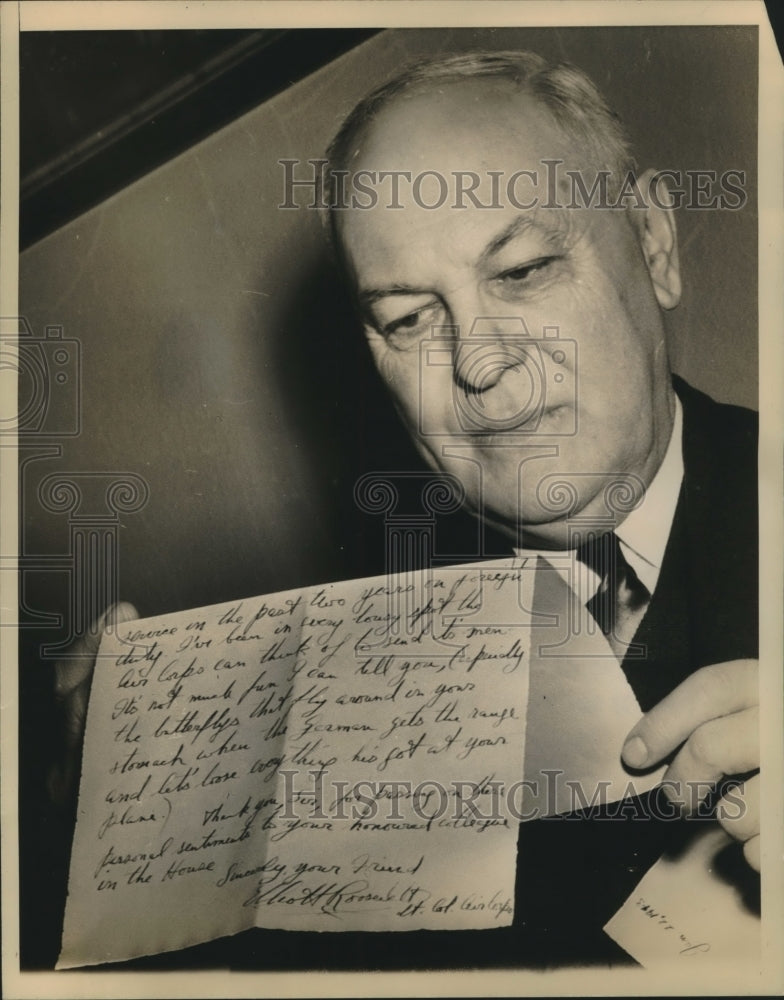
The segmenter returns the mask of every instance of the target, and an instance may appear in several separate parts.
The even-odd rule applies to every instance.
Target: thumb
[[[88,632],[78,638],[55,665],[55,674],[54,693],[57,700],[64,700],[91,676],[95,660],[104,630],[109,630],[139,617],[136,607],[127,602],[118,602],[108,607],[92,624]]]
[[[754,660],[735,660],[704,667],[692,674],[645,715],[630,731],[622,749],[622,756],[627,765],[636,768],[643,768],[661,761],[691,735],[694,730],[705,723],[754,706],[758,700],[758,662]]]
[[[121,602],[110,606],[92,625],[89,631],[74,642],[65,655],[55,666],[55,695],[63,704],[63,741],[58,760],[53,763],[47,779],[49,795],[56,804],[63,805],[77,782],[80,752],[86,717],[91,678],[102,634],[124,623],[139,617],[136,608],[127,602]]]

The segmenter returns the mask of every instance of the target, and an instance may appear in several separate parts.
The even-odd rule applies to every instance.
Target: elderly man
[[[508,539],[509,552],[533,553],[556,566],[574,549],[587,570],[570,578],[599,624],[646,713],[618,752],[632,769],[666,761],[670,807],[693,810],[708,788],[728,774],[748,777],[733,796],[743,807],[718,811],[722,824],[740,842],[749,865],[759,868],[758,775],[757,689],[755,427],[752,413],[715,403],[670,374],[662,313],[680,302],[676,228],[665,190],[652,170],[637,175],[622,129],[590,81],[573,67],[551,66],[529,53],[476,53],[418,65],[367,98],[353,111],[331,146],[324,199],[335,247],[353,286],[372,356],[427,466],[459,478],[470,510]],[[521,827],[515,921],[509,930],[408,935],[393,949],[386,935],[339,935],[344,941],[314,942],[316,964],[417,966],[614,961],[622,955],[600,929],[684,824],[661,822],[662,801],[655,795],[611,821],[602,814],[528,823]],[[68,694],[77,735],[86,692],[73,670],[60,668],[61,691]],[[632,489],[634,502],[617,511],[608,507],[608,482]],[[566,484],[569,504],[553,502],[552,483]],[[291,936],[278,934],[278,956],[286,952]]]
[[[355,289],[372,355],[427,464],[461,479],[472,509],[507,535],[511,546],[547,554],[574,545],[573,526],[607,517],[607,481],[638,484],[646,499],[630,513],[615,512],[619,545],[604,553],[606,569],[620,595],[610,639],[644,638],[650,654],[628,667],[642,704],[651,707],[697,669],[705,667],[650,713],[624,746],[624,758],[634,768],[653,764],[686,740],[667,777],[697,781],[753,769],[757,750],[754,663],[718,663],[756,655],[754,599],[756,577],[755,432],[751,413],[717,405],[670,375],[662,313],[677,306],[681,290],[674,218],[651,170],[630,183],[634,167],[620,126],[588,79],[570,67],[550,67],[533,54],[463,55],[422,66],[371,95],[354,111],[331,148],[332,169],[366,181],[386,175],[456,178],[455,197],[398,184],[399,211],[380,199],[370,209],[332,212],[333,232]],[[659,662],[660,639],[649,620],[664,600],[676,612],[667,641],[667,662]],[[759,840],[747,814],[732,830],[744,842],[748,862],[759,866]],[[554,475],[571,488],[569,507],[550,504],[541,485]],[[430,363],[425,347],[434,330],[451,348],[451,363]],[[539,395],[530,392],[532,364],[542,376]],[[722,581],[705,572],[713,565],[727,565]],[[593,573],[593,592],[605,585],[601,571]],[[672,596],[674,566],[680,566],[677,597]],[[563,338],[574,341],[574,353],[563,351]],[[524,197],[515,181],[521,177],[529,183]],[[757,783],[750,781],[745,791],[750,801]]]

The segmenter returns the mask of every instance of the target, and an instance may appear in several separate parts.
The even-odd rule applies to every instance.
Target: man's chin
[[[560,539],[565,536],[564,519],[553,519],[552,515],[541,509],[532,515],[520,510],[510,508],[507,504],[487,504],[480,507],[467,501],[463,507],[469,514],[486,524],[494,531],[508,538],[512,547],[522,546],[524,536],[530,536],[527,540],[534,544],[534,535],[542,547],[563,547],[560,543]]]

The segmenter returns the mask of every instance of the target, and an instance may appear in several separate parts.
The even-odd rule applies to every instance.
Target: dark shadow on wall
[[[291,402],[284,418],[293,438],[307,440],[309,462],[317,472],[320,487],[328,497],[333,520],[323,527],[337,547],[333,554],[335,572],[346,578],[376,575],[388,570],[387,530],[391,524],[419,524],[418,519],[432,516],[434,557],[440,562],[457,562],[485,555],[510,555],[510,544],[485,531],[481,550],[477,520],[460,509],[434,513],[423,499],[423,487],[442,477],[428,468],[397,413],[390,394],[376,370],[349,293],[334,264],[326,257],[292,291],[285,331],[276,341],[274,378],[283,386],[282,397]],[[371,512],[355,495],[360,479],[371,474],[390,483],[399,497],[393,507]]]
[[[285,423],[291,438],[306,443],[308,463],[314,471],[333,517],[322,529],[333,542],[331,578],[379,574],[385,570],[384,514],[364,511],[355,500],[355,486],[360,478],[372,472],[390,478],[399,487],[405,482],[401,473],[429,474],[397,414],[389,394],[376,371],[344,281],[330,260],[324,257],[291,291],[285,328],[275,342],[274,361],[277,370],[268,374],[281,386],[281,398],[286,401]]]

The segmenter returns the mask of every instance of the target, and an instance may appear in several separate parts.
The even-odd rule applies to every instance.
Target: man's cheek
[[[403,378],[404,366],[401,362],[401,352],[396,351],[388,345],[384,338],[376,334],[368,336],[369,349],[376,368],[382,380],[395,395],[399,393]]]
[[[434,385],[428,385],[428,379],[423,377],[418,363],[419,351],[398,351],[388,346],[380,337],[380,343],[370,343],[371,353],[380,377],[390,392],[398,412],[415,437],[420,436],[422,400],[425,395],[430,399],[435,398],[438,390]]]

